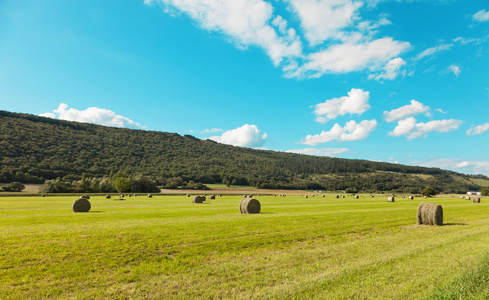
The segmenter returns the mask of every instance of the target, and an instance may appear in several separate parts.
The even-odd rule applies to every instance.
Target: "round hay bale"
[[[205,196],[204,196],[196,195],[198,196],[194,196],[192,200],[192,203],[203,203],[205,200]]]
[[[261,207],[261,205],[259,201],[253,198],[249,197],[246,197],[241,200],[239,207],[240,213],[252,214],[256,213],[260,213]]]
[[[152,198],[152,194],[148,194],[147,196],[148,198]]]
[[[411,195],[407,197],[409,198],[407,199],[413,200],[415,198]]]
[[[340,198],[340,196],[338,195],[336,195],[335,198]]]
[[[89,200],[90,198],[90,196],[86,195],[82,195],[81,194],[80,199],[83,198]]]
[[[45,197],[45,195],[43,194],[41,194],[41,197]]]
[[[467,196],[464,198],[467,200],[471,200],[471,197]]]
[[[91,209],[91,205],[88,199],[80,197],[80,198],[73,203],[72,208],[74,212],[87,212]]]
[[[474,197],[473,199],[473,203],[480,203],[480,197]]]
[[[209,198],[210,199],[214,200],[216,198],[215,195],[210,195]]]
[[[132,197],[131,193],[130,195],[129,193],[128,197]]]
[[[344,194],[343,196],[342,194],[341,198],[345,198]]]
[[[322,197],[325,197],[325,195],[322,195]]]
[[[358,195],[354,195],[354,198],[357,199],[360,197]]]
[[[370,198],[374,198],[374,195],[370,195]]]
[[[186,197],[190,197],[190,194],[187,194]]]
[[[395,198],[396,197],[392,196],[387,198],[387,202],[395,202]]]
[[[425,200],[427,197],[428,196],[424,196]]]
[[[443,211],[441,205],[440,205],[433,203],[422,203],[418,206],[417,215],[417,224],[420,225],[442,225],[443,223]]]
[[[308,195],[305,195],[304,198],[308,198]]]
[[[111,199],[111,195],[108,194],[104,197],[107,199]]]

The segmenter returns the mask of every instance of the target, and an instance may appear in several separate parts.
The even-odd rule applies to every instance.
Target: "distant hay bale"
[[[461,199],[464,199],[464,196],[460,196]]]
[[[443,223],[443,211],[441,205],[440,205],[433,203],[422,203],[418,206],[417,215],[417,224],[420,225],[442,225]]]
[[[345,198],[344,194],[343,196],[342,194],[341,198]]]
[[[192,200],[192,203],[203,203],[205,200],[206,199],[205,196],[196,195],[198,196],[194,196]]]
[[[104,197],[107,199],[111,199],[111,195],[108,194]]]
[[[241,201],[239,207],[240,213],[249,214],[260,213],[261,207],[261,206],[260,202],[256,199],[249,197],[244,197]]]
[[[148,198],[152,198],[152,194],[148,194],[147,196]]]
[[[308,198],[308,195],[305,195],[304,198]]]
[[[340,198],[340,196],[339,195],[335,195],[335,198]]]
[[[374,198],[374,195],[370,195],[370,198]]]
[[[214,200],[216,198],[215,195],[211,195],[210,194],[209,199],[213,199]]]
[[[87,212],[91,209],[91,205],[88,199],[80,197],[80,198],[73,203],[72,208],[74,212]]]
[[[354,198],[357,199],[360,197],[358,195],[354,195]]]
[[[473,199],[473,203],[480,203],[480,197],[474,197]]]
[[[387,202],[395,202],[395,197],[393,196],[391,196],[387,198]]]
[[[128,197],[132,197],[131,193],[130,195],[129,193]]]
[[[325,197],[325,195],[321,195],[321,197]]]
[[[187,194],[186,197],[190,197],[190,194]]]
[[[41,197],[45,197],[45,195],[43,194],[41,194]]]
[[[134,197],[138,196],[136,195],[138,194],[133,194]]]
[[[81,194],[80,199],[83,198],[89,200],[90,198],[90,196],[86,195],[82,195]]]
[[[315,197],[315,195],[310,196],[313,197]]]
[[[471,197],[467,196],[464,198],[467,200],[471,200]]]
[[[409,198],[407,199],[413,200],[415,198],[411,195],[407,197]]]
[[[425,200],[427,197],[428,196],[424,196]]]

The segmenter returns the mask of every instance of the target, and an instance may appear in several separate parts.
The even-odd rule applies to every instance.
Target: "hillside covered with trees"
[[[387,191],[417,193],[428,186],[432,186],[439,192],[451,193],[482,189],[480,182],[487,182],[488,178],[482,175],[467,175],[439,169],[368,161],[313,156],[245,148],[221,144],[208,140],[201,140],[189,135],[181,135],[172,133],[107,127],[98,125],[65,121],[31,115],[0,111],[0,182],[44,183],[47,179],[68,182],[81,180],[83,176],[101,181],[120,172],[129,176],[140,176],[150,179],[160,186],[174,188],[203,183],[223,183],[229,185],[249,185],[261,188],[305,189],[339,190],[373,192]]]

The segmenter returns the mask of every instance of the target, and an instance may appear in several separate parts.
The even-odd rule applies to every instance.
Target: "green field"
[[[42,298],[103,299],[147,298],[154,299],[431,299],[459,299],[461,292],[464,299],[474,298],[485,299],[488,295],[487,254],[489,250],[489,201],[485,197],[479,205],[459,198],[409,199],[397,198],[395,203],[388,203],[385,196],[336,199],[331,195],[305,198],[298,196],[279,197],[267,196],[258,197],[262,205],[262,213],[253,215],[238,214],[239,196],[225,196],[199,204],[192,204],[189,197],[177,196],[132,197],[122,201],[107,200],[102,197],[91,197],[92,210],[88,213],[73,213],[71,206],[76,197],[0,197],[0,299],[38,299]],[[416,226],[416,211],[418,204],[427,200],[443,205],[445,226]]]

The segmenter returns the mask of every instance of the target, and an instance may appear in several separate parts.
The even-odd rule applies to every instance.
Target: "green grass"
[[[257,189],[257,188],[252,186],[238,185],[233,185],[229,186],[229,187],[224,184],[220,183],[215,183],[217,184],[204,184],[208,187],[212,189],[229,189],[227,188],[234,189]]]
[[[305,198],[298,196],[279,197],[267,196],[258,197],[262,205],[262,214],[242,215],[238,213],[239,196],[225,196],[199,204],[192,204],[189,198],[182,196],[131,197],[123,201],[108,200],[97,196],[90,199],[92,210],[88,213],[72,213],[71,206],[77,197],[1,197],[0,205],[0,299],[72,298],[77,299],[128,298],[177,299],[286,299],[419,299],[432,295],[446,299],[457,299],[462,288],[446,293],[446,287],[455,282],[475,281],[468,274],[481,274],[488,269],[486,256],[489,244],[489,204],[483,200],[479,205],[459,198],[414,199],[397,198],[395,203],[387,203],[387,197],[334,199],[332,195]],[[443,205],[445,226],[416,226],[416,210],[419,203],[427,200]],[[476,298],[486,295],[476,289],[470,297]]]

